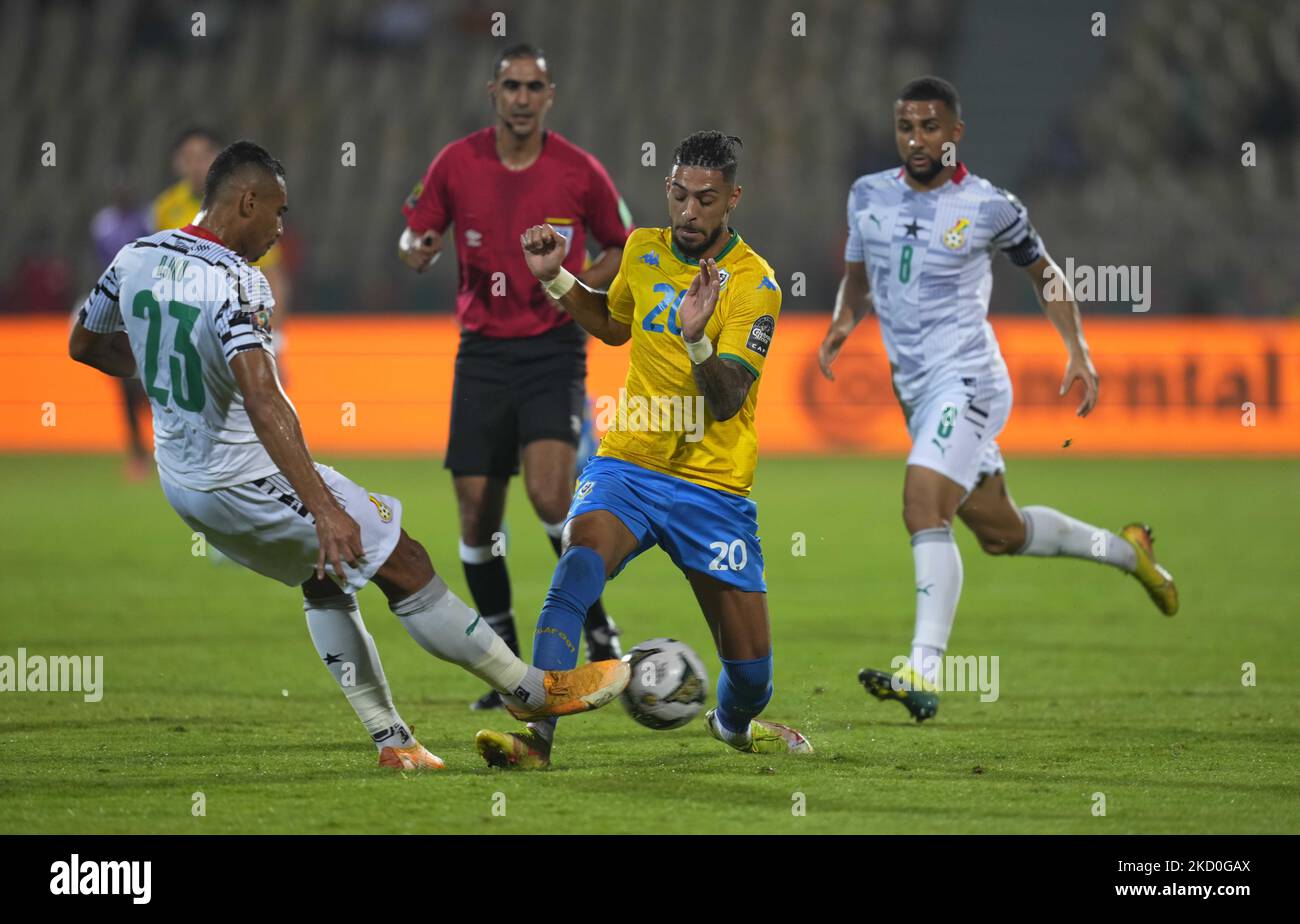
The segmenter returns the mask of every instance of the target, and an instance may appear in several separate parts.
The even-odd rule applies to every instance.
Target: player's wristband
[[[682,338],[689,356],[694,364],[700,364],[704,362],[713,355],[713,346],[707,335],[696,342],[688,341]]]
[[[558,300],[571,290],[577,282],[577,277],[561,266],[559,273],[554,279],[542,283],[544,289],[551,298]]]

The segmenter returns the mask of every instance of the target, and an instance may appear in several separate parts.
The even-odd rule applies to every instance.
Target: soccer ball
[[[707,700],[708,678],[704,665],[696,653],[686,644],[671,638],[657,638],[636,645],[622,658],[631,666],[631,678],[621,697],[623,704],[634,720],[649,728],[657,730],[673,729],[686,724],[700,712]]]

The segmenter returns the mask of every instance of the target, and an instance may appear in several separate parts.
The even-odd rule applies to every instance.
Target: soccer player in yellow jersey
[[[564,549],[538,622],[532,657],[538,667],[574,666],[587,608],[630,560],[658,543],[686,576],[714,637],[721,663],[716,707],[705,715],[708,733],[741,751],[811,752],[808,740],[793,728],[757,719],[772,696],[772,650],[755,504],[748,499],[758,454],[754,420],[759,380],[779,315],[781,295],[772,269],[728,224],[743,191],[736,181],[738,139],[712,130],[689,135],[675,150],[672,174],[664,181],[671,227],[635,230],[625,245],[620,268],[607,293],[591,290],[562,268],[565,240],[547,224],[526,229],[521,239],[528,266],[546,290],[587,331],[612,346],[632,342],[628,374],[616,414],[598,452],[581,473],[563,533]],[[549,767],[555,723],[542,720],[517,733],[479,731],[475,745],[490,765],[519,769]]]

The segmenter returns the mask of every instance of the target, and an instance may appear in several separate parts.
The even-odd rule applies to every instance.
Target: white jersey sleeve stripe
[[[125,330],[119,303],[119,286],[116,259],[105,271],[86,300],[79,314],[80,323],[87,329],[96,333],[106,334]]]
[[[991,244],[1005,253],[1014,265],[1026,266],[1034,262],[1042,253],[1041,243],[1028,218],[1027,210],[1017,198],[1004,190],[996,189],[1001,195],[982,204],[983,215],[993,226],[1001,228],[991,237]]]
[[[235,354],[244,350],[258,348],[271,350],[271,338],[269,326],[269,309],[258,308],[249,312],[235,307],[232,301],[228,300],[215,314],[214,325],[227,361],[231,360]]]
[[[856,183],[850,189],[847,206],[848,222],[848,238],[846,244],[844,258],[846,262],[865,262],[865,251],[863,238],[858,224],[859,214],[866,206],[866,187]]]

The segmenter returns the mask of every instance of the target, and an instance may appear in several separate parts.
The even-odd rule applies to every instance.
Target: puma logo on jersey
[[[468,229],[465,233],[465,242],[467,247],[479,247],[482,243],[482,234],[476,230]]]

